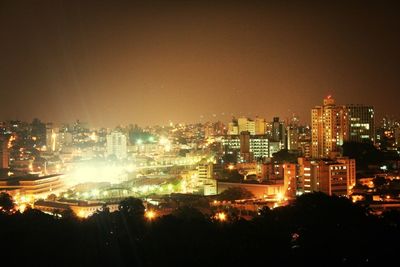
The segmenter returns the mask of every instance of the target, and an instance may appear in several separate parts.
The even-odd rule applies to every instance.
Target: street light
[[[222,212],[218,212],[217,214],[216,212],[215,218],[220,221],[223,222],[227,220],[227,216],[226,213]]]
[[[155,211],[151,210],[149,210],[145,212],[145,217],[150,221],[154,220],[157,215]]]

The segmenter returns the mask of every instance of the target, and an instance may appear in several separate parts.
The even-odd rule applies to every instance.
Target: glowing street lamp
[[[77,213],[78,217],[82,218],[86,218],[87,217],[84,211],[82,210],[81,210]]]
[[[157,215],[155,211],[151,210],[149,210],[145,212],[145,217],[150,221],[154,220],[155,219]]]
[[[218,212],[217,214],[216,212],[215,218],[220,221],[223,222],[227,220],[227,216],[226,213],[222,212]]]
[[[278,193],[277,193],[276,197],[278,201],[282,201],[284,198],[282,193],[280,192]]]
[[[27,207],[26,204],[22,204],[18,206],[18,210],[22,213],[25,211]]]

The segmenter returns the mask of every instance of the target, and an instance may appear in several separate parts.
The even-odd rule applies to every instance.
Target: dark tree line
[[[355,205],[345,198],[331,197],[320,193],[302,195],[291,205],[273,209],[264,208],[253,220],[216,221],[191,207],[181,207],[171,214],[149,221],[144,217],[145,208],[139,199],[128,199],[120,203],[120,211],[110,213],[107,208],[84,220],[79,219],[67,212],[61,219],[30,208],[23,213],[8,214],[4,212],[0,212],[0,237],[2,241],[2,260],[9,259],[13,266],[203,266],[381,266],[399,259],[398,255],[400,235],[400,213],[395,211],[387,212],[380,216],[370,215],[365,207]]]

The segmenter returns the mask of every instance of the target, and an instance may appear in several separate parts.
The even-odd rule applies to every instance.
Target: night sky
[[[140,125],[167,124],[170,120],[174,122],[192,122],[214,120],[228,121],[234,115],[261,116],[271,120],[273,116],[288,117],[293,113],[298,114],[302,122],[310,122],[310,108],[321,103],[324,96],[332,94],[339,104],[353,103],[374,105],[379,116],[390,114],[400,118],[400,10],[394,2],[380,1],[341,2],[333,1],[308,2],[300,1],[142,1],[27,1],[5,0],[0,2],[0,120],[13,119],[30,120],[34,117],[56,122],[80,120],[89,122],[93,126],[115,126],[119,124],[136,123]]]

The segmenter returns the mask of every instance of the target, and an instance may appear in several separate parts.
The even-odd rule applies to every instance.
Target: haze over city
[[[1,94],[0,119],[17,119],[30,121],[35,117],[54,122],[71,122],[79,119],[95,126],[113,127],[119,124],[136,123],[143,126],[173,122],[193,122],[215,120],[229,121],[234,116],[259,116],[271,119],[277,115],[284,118],[297,114],[303,122],[310,123],[310,108],[321,103],[322,98],[331,93],[339,104],[361,103],[375,106],[378,117],[387,114],[399,117],[398,98],[394,97],[399,90],[400,77],[398,73],[400,58],[400,43],[398,11],[395,1],[335,1],[330,3],[313,1],[98,1],[3,1],[0,5],[0,31],[2,38],[0,45],[0,90]]]
[[[0,210],[1,264],[15,266],[137,266],[144,267],[177,266],[336,266],[398,266],[400,246],[400,74],[400,10],[396,1],[226,0],[4,0],[0,2]]]

